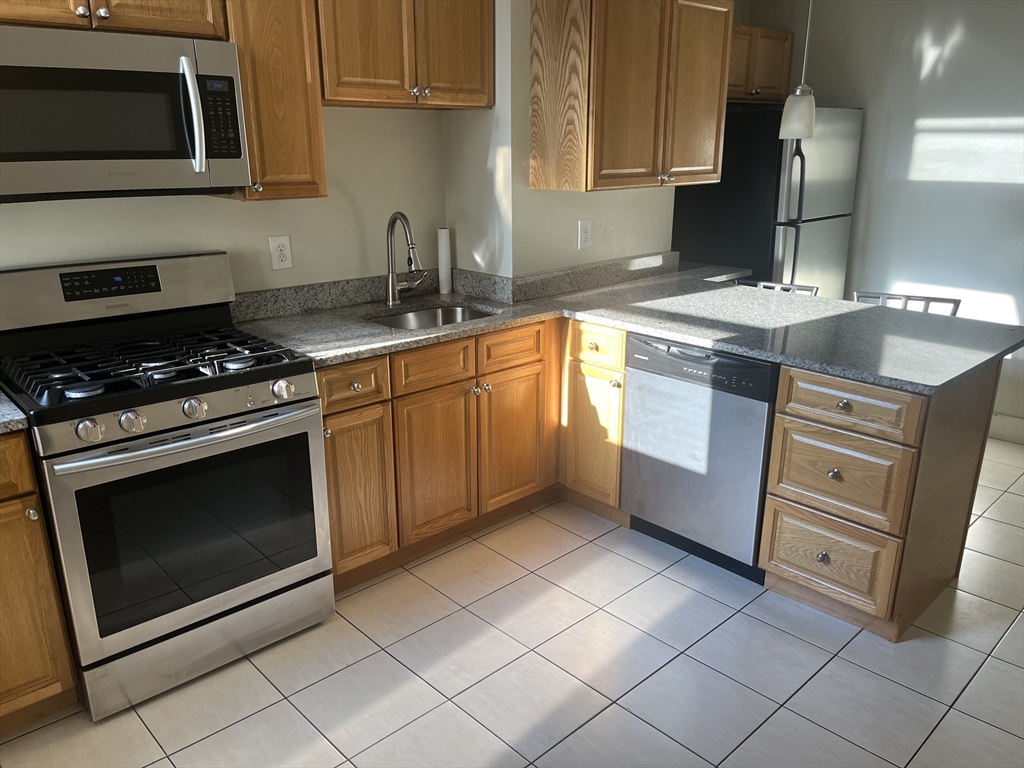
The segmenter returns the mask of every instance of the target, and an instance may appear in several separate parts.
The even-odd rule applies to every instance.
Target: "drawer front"
[[[902,548],[901,540],[768,496],[766,503],[759,564],[761,568],[802,584],[833,598],[882,618],[888,617]]]
[[[910,445],[919,445],[923,429],[926,398],[898,391],[795,369],[783,367],[781,371],[777,405],[779,411],[868,435]]]
[[[521,365],[537,362],[544,358],[545,323],[532,325],[504,330],[477,337],[477,371],[479,375],[503,370]]]
[[[783,416],[776,416],[768,488],[771,493],[889,533],[901,536],[916,468],[917,450]]]
[[[621,371],[625,369],[625,332],[579,321],[571,321],[569,342],[570,356],[575,360]]]
[[[374,403],[388,399],[391,395],[390,377],[388,358],[384,356],[367,360],[362,360],[334,366],[318,371],[318,382],[323,408],[325,414]]]
[[[34,474],[26,433],[20,431],[0,436],[0,499],[9,499],[33,492],[37,489]]]
[[[394,395],[398,396],[428,389],[475,377],[476,373],[475,337],[424,347],[391,355],[392,387]]]

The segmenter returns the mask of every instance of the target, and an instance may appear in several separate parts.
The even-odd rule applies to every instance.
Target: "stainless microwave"
[[[251,184],[249,169],[237,51],[233,43],[185,38],[0,26],[0,203],[60,198],[225,192]]]

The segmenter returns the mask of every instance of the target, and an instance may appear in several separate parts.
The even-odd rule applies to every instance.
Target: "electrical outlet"
[[[290,269],[293,267],[291,247],[290,244],[290,236],[285,235],[283,236],[272,236],[269,239],[273,270]]]
[[[591,246],[591,234],[592,220],[578,220],[578,250],[588,248]]]

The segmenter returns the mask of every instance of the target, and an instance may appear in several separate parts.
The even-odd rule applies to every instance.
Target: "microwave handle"
[[[180,72],[184,75],[189,97],[194,135],[195,156],[192,161],[196,173],[206,173],[206,152],[204,120],[196,73],[191,57],[187,56],[180,56]]]

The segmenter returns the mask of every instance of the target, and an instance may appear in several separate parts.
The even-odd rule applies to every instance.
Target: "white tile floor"
[[[895,645],[806,606],[767,591],[691,556],[566,504],[545,507],[463,540],[340,596],[335,617],[314,628],[95,725],[80,711],[0,744],[0,764],[6,768],[56,766],[544,766],[1024,766],[1024,617],[1024,447],[989,441],[961,576]]]

